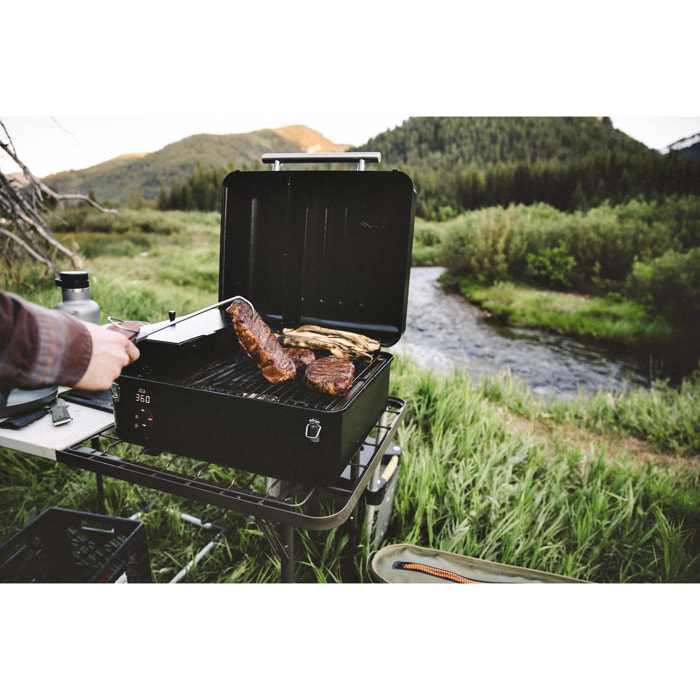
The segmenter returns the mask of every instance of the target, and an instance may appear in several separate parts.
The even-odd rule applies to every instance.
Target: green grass
[[[576,410],[536,402],[526,389],[505,375],[477,384],[464,375],[440,375],[420,370],[404,357],[394,361],[391,391],[407,401],[406,417],[396,437],[404,452],[387,542],[406,542],[597,582],[700,582],[697,533],[700,522],[699,461],[681,457],[693,450],[692,436],[675,427],[684,420],[674,409],[674,390],[649,398],[649,403],[667,403],[667,410],[657,410],[656,419],[678,436],[674,444],[663,449],[648,444],[645,457],[612,448],[634,432],[614,416],[601,411],[590,428],[584,427]],[[105,478],[107,512],[127,517],[139,512],[146,525],[154,579],[163,582],[171,580],[212,536],[168,513],[170,509],[195,515],[227,529],[208,556],[185,577],[188,582],[279,582],[281,569],[260,532],[241,515]],[[94,476],[68,467],[4,450],[0,454],[0,533],[5,539],[49,505],[94,511],[97,497]],[[297,532],[295,546],[297,558],[296,577],[299,582],[366,582],[367,540],[353,541],[346,526],[330,532]],[[514,429],[514,418],[562,427],[561,432]],[[697,381],[685,387],[689,410],[700,408],[700,387]],[[616,400],[636,407],[645,400],[641,391]],[[663,468],[663,458],[679,457],[682,469]]]
[[[220,219],[219,214],[208,212],[154,212],[150,210],[127,210],[116,215],[101,215],[96,220],[99,225],[97,230],[59,233],[57,238],[81,256],[90,275],[91,297],[99,303],[105,324],[109,315],[152,322],[166,318],[169,310],[184,314],[214,303],[218,297],[218,274]],[[51,307],[60,301],[60,293],[46,269],[25,263],[4,271],[3,288],[16,292],[37,303]],[[111,228],[119,229],[117,233],[109,232]]]
[[[598,415],[597,428],[582,436],[577,412],[559,412],[558,419],[565,429],[556,433],[514,429],[513,416],[552,420],[553,405],[542,405],[508,377],[494,378],[477,386],[465,375],[438,376],[399,363],[393,389],[408,400],[409,412],[399,438],[408,454],[396,499],[396,508],[391,534],[394,539],[593,581],[665,581],[699,580],[696,528],[700,521],[700,495],[697,466],[681,473],[652,466],[661,459],[654,451],[643,456],[622,450],[611,451],[610,444],[633,433],[613,416]],[[682,435],[668,454],[693,451],[694,436],[674,427],[685,419],[672,410],[657,413],[667,432]],[[685,387],[697,416],[700,405],[700,382]],[[629,397],[617,397],[619,404],[645,402],[642,390]],[[648,400],[673,404],[675,391]]]
[[[584,396],[575,401],[543,403],[506,373],[477,382],[462,374],[445,375],[423,371],[401,356],[392,365],[390,392],[407,400],[406,416],[396,435],[404,454],[387,542],[407,542],[597,582],[700,582],[700,445],[700,378],[690,378],[677,389],[658,384],[653,391],[639,390]],[[171,307],[183,313],[216,301],[217,219],[169,213],[170,232],[148,233],[147,256],[116,255],[116,248],[88,259],[94,295],[104,314],[160,321]],[[188,582],[279,582],[281,569],[261,532],[241,515],[107,478],[105,484],[107,513],[127,517],[139,512],[146,526],[154,580],[169,582],[212,536],[170,514],[170,510],[189,513],[227,529],[208,556],[185,576]],[[0,449],[0,537],[3,541],[50,505],[92,511],[98,506],[95,475],[49,461]],[[296,579],[301,582],[367,582],[366,559],[371,547],[366,539],[354,540],[347,526],[328,532],[296,532]],[[27,267],[7,273],[2,285],[52,307],[60,299],[49,276]],[[143,236],[136,213],[129,213],[133,228],[114,236]],[[181,282],[199,276],[191,285]]]
[[[677,331],[661,317],[650,315],[641,305],[629,300],[615,300],[585,295],[540,290],[508,282],[503,282],[488,286],[479,285],[469,280],[462,280],[459,286],[461,292],[473,302],[498,315],[508,324],[544,328],[571,335],[627,345],[645,344],[658,345],[672,342]]]

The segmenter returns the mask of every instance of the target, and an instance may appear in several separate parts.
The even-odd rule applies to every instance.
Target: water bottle
[[[100,307],[90,296],[88,273],[83,271],[62,271],[59,278],[55,280],[56,286],[62,289],[62,301],[57,304],[56,308],[75,316],[86,322],[100,324]]]

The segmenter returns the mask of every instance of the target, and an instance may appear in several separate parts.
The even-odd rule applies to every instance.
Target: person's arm
[[[107,389],[123,367],[139,356],[138,349],[122,335],[93,324],[88,324],[62,311],[50,310],[23,300],[16,296],[0,292],[0,388],[7,391],[13,388],[27,389],[56,385],[72,386],[88,390]]]

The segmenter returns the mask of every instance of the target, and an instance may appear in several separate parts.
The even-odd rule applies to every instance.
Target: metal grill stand
[[[293,533],[295,527],[316,531],[329,530],[344,524],[356,513],[360,500],[370,494],[376,499],[377,484],[381,481],[380,471],[390,460],[383,459],[391,445],[390,454],[397,451],[391,444],[405,412],[405,401],[389,396],[385,409],[366,437],[362,445],[339,479],[332,486],[317,487],[295,482],[260,477],[256,474],[224,468],[163,452],[157,453],[116,438],[112,430],[104,431],[81,444],[56,452],[57,461],[94,472],[98,480],[98,495],[103,494],[101,480],[106,476],[237,512],[254,518],[281,564],[283,582],[294,582],[294,564]],[[275,532],[274,525],[279,526],[279,536]]]

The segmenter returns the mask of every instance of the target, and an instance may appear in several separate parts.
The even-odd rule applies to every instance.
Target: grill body
[[[381,350],[370,363],[358,362],[355,379],[349,394],[338,397],[325,396],[304,387],[297,381],[274,386],[268,384],[254,365],[239,348],[232,328],[225,327],[210,336],[200,337],[176,346],[146,340],[141,346],[141,359],[123,372],[112,387],[116,432],[121,439],[155,450],[165,451],[281,479],[323,486],[332,484],[350,461],[383,410],[388,397],[391,355]]]

